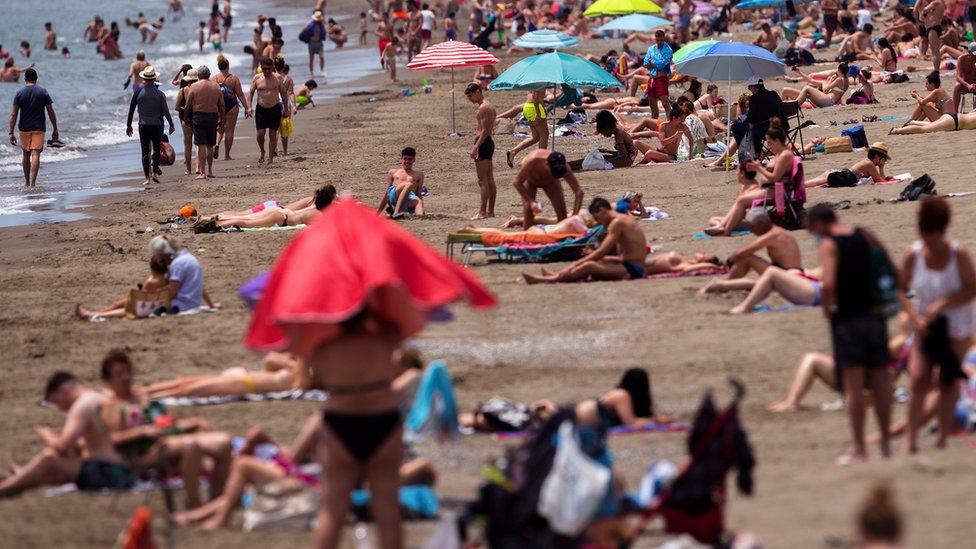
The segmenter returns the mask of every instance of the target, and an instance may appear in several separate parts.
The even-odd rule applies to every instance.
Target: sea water
[[[40,85],[46,88],[53,99],[64,149],[45,148],[36,187],[24,188],[20,147],[0,139],[0,227],[52,221],[66,221],[84,218],[83,206],[104,202],[106,194],[139,190],[112,184],[132,172],[142,172],[137,132],[130,138],[125,135],[125,122],[132,89],[123,89],[123,82],[137,51],[141,49],[160,75],[160,85],[170,99],[170,108],[175,118],[174,99],[178,88],[169,82],[184,62],[196,67],[205,63],[216,73],[216,51],[208,41],[200,53],[196,28],[210,17],[210,0],[183,0],[185,14],[180,18],[169,17],[154,44],[142,43],[138,30],[124,26],[125,17],[135,20],[141,10],[151,23],[166,15],[168,0],[50,0],[37,4],[28,1],[6,2],[0,17],[0,44],[14,56],[18,68],[35,63]],[[231,63],[231,72],[241,76],[246,94],[252,57],[242,49],[250,43],[258,13],[276,17],[286,43],[284,53],[297,87],[309,78],[307,49],[296,37],[309,19],[309,9],[276,7],[270,2],[233,0],[233,24],[222,51]],[[326,80],[319,73],[315,77],[320,86],[314,95],[317,103],[353,90],[348,83],[380,69],[375,46],[357,47],[358,17],[327,14],[344,24],[351,38],[346,47],[338,50],[329,42],[326,47]],[[85,25],[97,14],[107,22],[118,21],[121,31],[122,60],[106,61],[96,50],[95,44],[81,40]],[[14,94],[23,86],[23,77],[19,83],[0,83],[0,119],[7,123]],[[164,168],[163,186],[183,169],[181,126],[176,120],[177,132],[170,136],[179,157],[174,167]],[[57,51],[43,50],[44,23],[50,21],[59,38]],[[25,59],[18,50],[23,39],[32,45],[31,59]],[[63,59],[59,50],[66,46],[71,52],[70,59]],[[267,40],[271,33],[266,27],[264,36]],[[46,139],[50,139],[50,122]]]

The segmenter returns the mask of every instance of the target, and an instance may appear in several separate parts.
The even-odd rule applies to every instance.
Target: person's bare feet
[[[151,179],[152,182],[155,183],[159,184],[160,182],[160,181],[157,176],[152,176]]]
[[[835,459],[835,466],[844,467],[857,463],[864,463],[868,461],[868,457],[866,453],[851,450]]]
[[[542,266],[541,271],[544,276],[552,276],[556,274],[555,272],[548,269]]]
[[[548,282],[548,280],[538,276],[527,273],[523,273],[522,275],[525,282],[530,285],[540,284]]]
[[[517,218],[517,217],[513,215],[509,215],[508,219],[506,221],[503,225],[502,228],[512,228],[516,226],[515,222]]]
[[[903,445],[902,449],[903,453],[908,454],[916,454],[918,451],[917,443],[912,442],[906,439]]]
[[[206,177],[209,178],[213,178],[216,176],[211,172],[209,173],[207,173]]]
[[[735,315],[739,315],[746,314],[749,312],[746,308],[741,305],[739,305],[729,310],[729,314]]]
[[[225,153],[224,160],[226,161],[233,160],[233,158],[226,154]]]
[[[704,233],[710,236],[721,236],[725,234],[724,228],[716,226],[717,227],[709,227],[703,230]]]
[[[207,176],[206,175],[201,173],[202,174],[199,174],[193,179],[198,180],[206,180],[207,178]]]
[[[788,403],[784,401],[778,401],[766,405],[765,408],[767,411],[776,413],[783,412],[790,412],[797,411],[800,409],[797,405]]]
[[[184,175],[188,176],[192,174],[191,173],[190,169],[186,169],[184,173]]]
[[[91,318],[94,313],[82,307],[81,304],[76,304],[75,311],[75,315],[79,318],[87,320]]]
[[[259,165],[264,164],[265,160],[265,156],[262,154],[259,158],[258,163]]]
[[[717,279],[713,279],[709,281],[706,285],[699,289],[697,293],[699,296],[703,296],[711,292],[717,283]]]
[[[144,186],[147,186],[151,184],[152,180],[148,178],[144,180],[145,181],[141,184]]]
[[[488,217],[488,215],[482,212],[480,212],[475,215],[469,218],[471,220],[479,220],[484,219]],[[470,225],[466,228],[470,227],[474,227]]]

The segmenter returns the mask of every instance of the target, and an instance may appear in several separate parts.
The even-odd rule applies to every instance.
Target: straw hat
[[[153,66],[149,65],[144,68],[139,75],[143,80],[154,80],[158,78],[158,75]]]
[[[890,155],[888,145],[883,142],[876,142],[870,146],[868,150],[869,152],[873,151],[881,154],[890,159]]]
[[[321,11],[316,10],[313,14],[312,17],[313,20],[318,22],[322,22],[324,19],[324,17]]]
[[[196,69],[189,69],[185,75],[182,80],[189,82],[193,82],[198,80],[198,73]]]

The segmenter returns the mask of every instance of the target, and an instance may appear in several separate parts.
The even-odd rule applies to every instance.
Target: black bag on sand
[[[935,195],[935,183],[928,174],[924,174],[911,182],[905,187],[896,200],[899,201],[917,201],[924,195]]]
[[[857,185],[858,181],[858,177],[850,169],[842,169],[844,170],[835,171],[828,174],[827,181],[827,186],[831,188],[846,187],[853,187]]]

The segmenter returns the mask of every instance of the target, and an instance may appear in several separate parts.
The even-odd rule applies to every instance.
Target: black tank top
[[[857,227],[850,236],[836,236],[832,237],[838,248],[836,283],[836,311],[833,318],[841,319],[868,315],[873,314],[874,305],[872,294],[871,268],[869,255],[870,245],[863,231]]]

